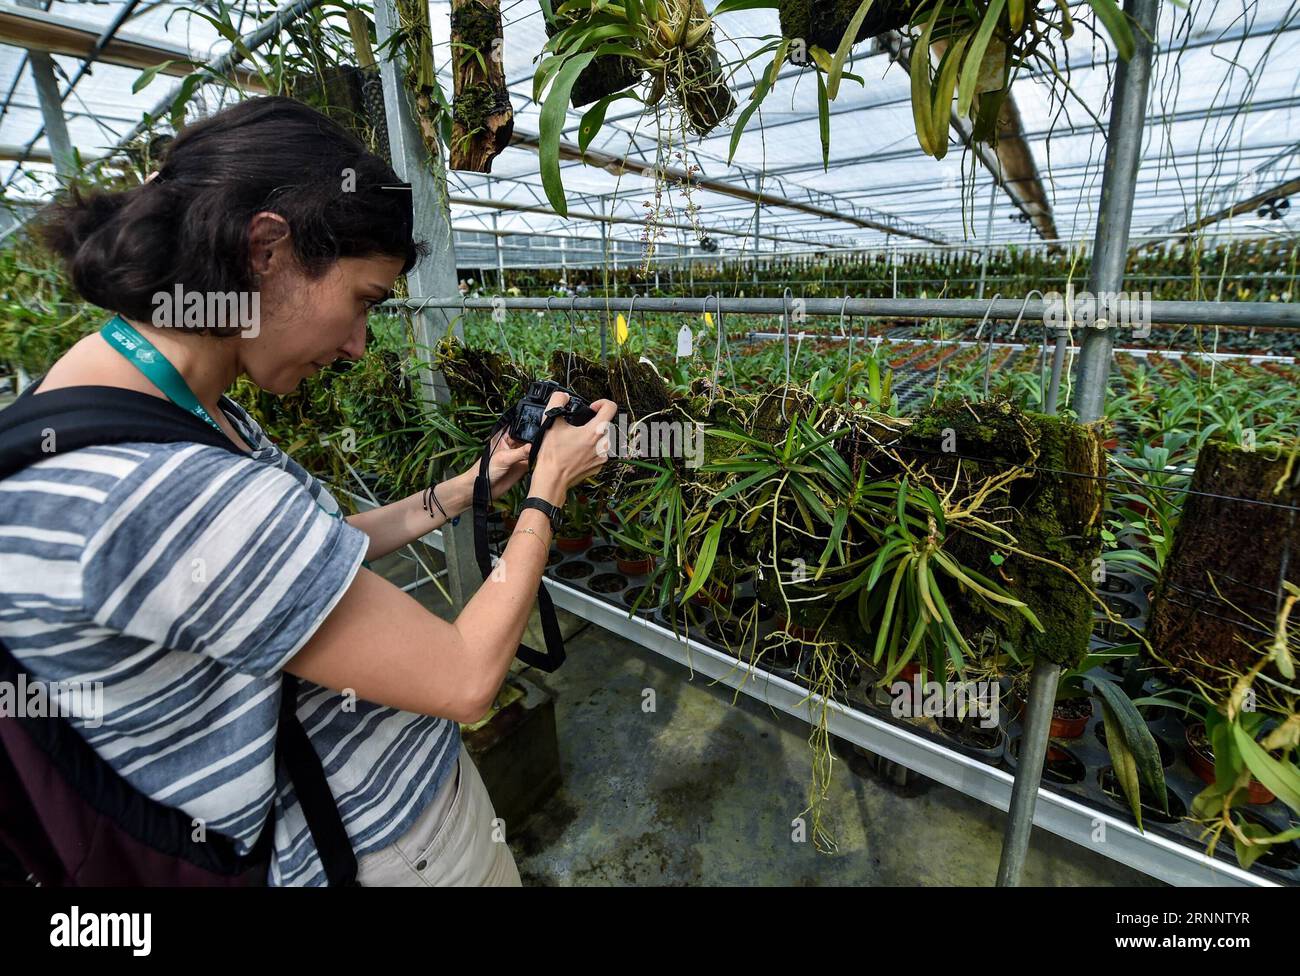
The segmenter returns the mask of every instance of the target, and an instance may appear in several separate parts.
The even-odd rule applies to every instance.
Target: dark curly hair
[[[266,210],[287,220],[295,256],[308,276],[319,277],[339,258],[381,256],[401,257],[405,274],[426,249],[413,240],[412,193],[402,188],[392,168],[336,123],[305,104],[283,96],[248,99],[184,128],[168,146],[155,180],[122,192],[82,191],[75,187],[43,212],[37,231],[41,240],[64,260],[71,283],[87,301],[129,317],[148,322],[153,312],[153,296],[179,285],[190,292],[253,292],[248,231],[251,217]],[[211,335],[234,335],[238,330],[213,328]]]

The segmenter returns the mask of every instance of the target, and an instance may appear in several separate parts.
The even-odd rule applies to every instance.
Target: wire
[[[1185,488],[1174,488],[1144,483],[1140,481],[1115,478],[1103,475],[1092,475],[1080,472],[1025,464],[1014,464],[992,459],[982,458],[951,452],[934,451],[921,448],[895,444],[889,445],[891,449],[971,461],[984,464],[1002,465],[1002,471],[1017,468],[1037,473],[1047,473],[1149,489],[1170,494],[1183,494],[1255,505],[1291,512],[1300,511],[1300,506],[1296,506],[1237,496],[1231,496]]]

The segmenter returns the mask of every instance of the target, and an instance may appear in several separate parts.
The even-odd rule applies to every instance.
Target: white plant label
[[[694,334],[691,328],[687,325],[683,324],[678,331],[677,336],[676,358],[680,359],[689,357],[693,354]]]

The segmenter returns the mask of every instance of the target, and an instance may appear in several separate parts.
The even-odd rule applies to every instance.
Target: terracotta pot
[[[707,606],[715,601],[727,607],[732,601],[732,590],[728,587],[720,588],[710,587],[706,585],[692,595],[691,601],[699,605]]]
[[[1090,716],[1075,718],[1057,718],[1054,714],[1049,729],[1049,736],[1053,738],[1070,739],[1075,739],[1080,737],[1086,729]]]
[[[1077,717],[1057,717],[1054,707],[1052,718],[1049,727],[1049,738],[1058,739],[1076,739],[1083,735],[1091,718],[1091,711],[1087,716]],[[1023,716],[1027,708],[1027,700],[1017,695],[1016,700],[1019,714]]]
[[[572,553],[582,552],[590,548],[593,543],[593,536],[590,534],[580,537],[567,537],[561,536],[556,539],[556,546],[562,551]]]
[[[1211,753],[1194,744],[1193,731],[1199,729],[1200,735],[1204,736],[1204,725],[1197,723],[1185,729],[1185,738],[1186,754],[1189,766],[1207,785],[1212,785],[1216,782],[1215,763]],[[1275,796],[1257,780],[1252,777],[1247,788],[1248,802],[1257,805],[1266,805],[1274,801]]]
[[[616,557],[616,564],[619,572],[628,576],[634,576],[647,575],[653,571],[656,561],[653,557],[647,557],[643,559],[631,560]]]

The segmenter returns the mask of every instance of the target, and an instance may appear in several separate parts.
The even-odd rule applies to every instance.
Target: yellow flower
[[[621,313],[618,313],[616,321],[616,341],[619,346],[626,342],[629,333],[625,316]]]

